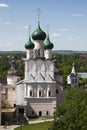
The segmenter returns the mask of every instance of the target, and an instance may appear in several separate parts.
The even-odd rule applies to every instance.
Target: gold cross
[[[37,8],[37,11],[38,21],[40,21],[40,17],[41,9],[39,8]]]
[[[31,25],[28,25],[28,30],[29,38],[30,40],[30,37]]]
[[[47,35],[49,35],[49,25],[48,23],[46,27],[47,29]]]

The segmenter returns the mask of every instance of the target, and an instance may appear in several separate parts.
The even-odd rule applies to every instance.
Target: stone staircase
[[[18,125],[24,125],[28,124],[28,120],[26,116],[24,116],[26,115],[22,113],[18,113],[20,114],[12,120],[10,122],[9,120],[9,125],[15,125],[13,124]]]

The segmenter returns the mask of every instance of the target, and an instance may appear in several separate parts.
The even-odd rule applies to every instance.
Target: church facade
[[[38,26],[34,32],[33,32],[31,37],[29,33],[29,41],[25,44],[26,52],[26,57],[27,58],[23,59],[25,63],[25,74],[24,79],[16,83],[16,111],[17,115],[22,112],[23,113],[30,117],[39,116],[53,116],[54,111],[57,104],[58,104],[63,100],[64,96],[64,92],[62,84],[62,76],[58,73],[57,69],[55,72],[55,66],[52,50],[54,46],[52,42],[50,41],[49,34],[46,37],[46,33],[42,30],[40,26],[40,22],[38,22]]]

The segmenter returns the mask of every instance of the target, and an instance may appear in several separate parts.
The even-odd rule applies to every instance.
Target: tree
[[[82,86],[84,87],[82,88],[86,88],[87,86],[87,78],[83,78],[79,77],[79,85]]]
[[[25,53],[23,52],[19,53],[21,52],[14,53],[16,52],[8,52],[6,53],[0,53],[0,77],[6,77],[8,73],[8,71],[10,68],[11,67],[10,63],[13,59],[15,61],[14,66],[18,72],[20,76],[22,76],[23,78],[24,72],[24,60],[23,62],[22,58],[25,57]]]
[[[52,129],[55,130],[87,130],[87,91],[85,91],[81,88],[75,88],[71,89],[69,88],[66,93],[66,96],[64,102],[63,102],[57,107],[55,112],[54,115],[54,124]]]
[[[70,54],[62,54],[54,53],[54,54],[56,58],[56,63],[55,63],[57,68],[60,70],[63,75],[63,82],[66,83],[67,74],[68,76],[71,72],[72,66],[73,61],[75,64],[75,68],[77,73],[80,72],[87,72],[87,57],[84,58],[80,56],[85,54],[74,54],[76,53]]]

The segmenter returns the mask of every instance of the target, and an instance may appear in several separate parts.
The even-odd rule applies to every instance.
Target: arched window
[[[49,90],[49,98],[51,96],[51,92]]]
[[[40,48],[38,51],[38,56],[40,56]]]
[[[30,91],[30,97],[34,96],[33,95],[33,91],[31,89]]]
[[[58,88],[57,90],[56,88],[56,94],[60,93],[59,92]]]
[[[46,116],[50,115],[49,114],[49,111],[46,111]]]
[[[43,96],[42,95],[42,93],[40,89],[39,91],[39,97]]]
[[[39,111],[39,116],[42,116],[42,111]]]

